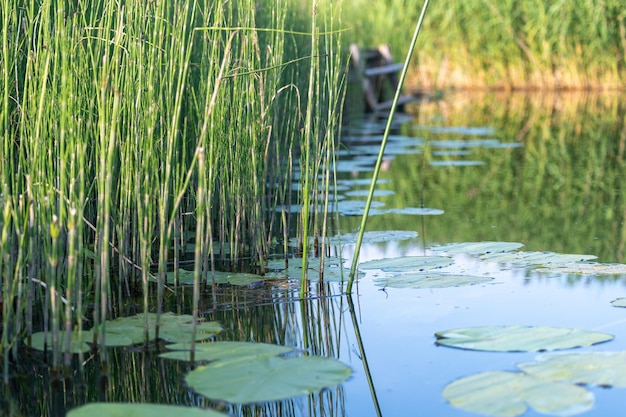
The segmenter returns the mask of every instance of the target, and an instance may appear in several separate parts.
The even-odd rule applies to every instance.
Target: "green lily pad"
[[[445,267],[451,265],[453,262],[450,257],[436,256],[404,256],[406,257],[387,258],[367,261],[360,264],[360,269],[380,269],[389,272],[408,272],[417,270],[420,271],[428,270]]]
[[[509,352],[527,352],[546,351],[584,347],[614,339],[612,335],[604,333],[594,332],[577,329],[548,327],[512,326],[484,326],[449,330],[435,333],[437,344],[450,347],[473,350]]]
[[[344,193],[344,194],[349,197],[367,197],[369,194],[369,190],[354,190]],[[373,198],[374,197],[382,197],[391,196],[395,194],[395,192],[391,190],[374,190]]]
[[[388,231],[366,231],[363,235],[363,243],[379,243],[413,239],[417,237],[418,233],[414,231],[396,230],[392,230]],[[335,236],[329,239],[329,243],[332,247],[340,244],[344,245],[355,244],[358,238],[358,233],[348,233],[337,236]]]
[[[232,403],[254,403],[279,400],[312,393],[343,383],[351,374],[351,369],[343,363],[333,359],[312,356],[291,358],[269,357],[242,358],[227,360],[220,360],[196,368],[186,376],[185,381],[196,392],[210,399],[226,401]]]
[[[292,347],[261,343],[221,341],[217,342],[197,344],[195,348],[195,361],[211,361],[246,357],[255,358],[281,355],[293,351]],[[174,351],[161,354],[160,357],[186,361],[190,361],[190,347],[188,343],[176,343],[166,347]]]
[[[619,298],[614,300],[610,303],[615,307],[622,307],[626,308],[626,298]]]
[[[626,264],[607,264],[592,262],[576,262],[561,265],[557,265],[547,268],[542,268],[536,269],[537,272],[548,273],[555,273],[583,275],[626,275]]]
[[[124,317],[104,322],[105,345],[110,347],[128,346],[145,342],[146,317],[143,313],[132,316]],[[190,340],[192,332],[193,316],[189,315],[176,315],[169,312],[161,314],[160,329],[159,337],[169,342],[178,342],[182,340]],[[77,330],[72,333],[71,353],[86,352],[91,349],[89,343],[93,343],[93,330],[83,330],[79,339]],[[212,321],[207,322],[200,319],[196,327],[196,340],[199,341],[207,339],[222,331],[221,324]],[[148,336],[149,340],[155,338],[156,314],[149,312],[147,316]],[[44,332],[32,334],[32,348],[39,350],[44,350]],[[51,342],[51,336],[49,331],[47,341],[49,347]],[[63,339],[63,332],[61,332],[61,342]]]
[[[265,274],[265,279],[301,279],[302,273],[302,258],[294,258],[289,260],[289,266],[286,270],[284,259],[278,259],[269,261],[266,266],[271,271]],[[342,267],[343,261],[340,257],[324,257],[324,273],[323,277],[325,281],[340,282],[348,277],[350,268]],[[320,258],[314,258],[310,257],[308,261],[307,278],[312,281],[320,281]]]
[[[391,209],[387,211],[390,213],[406,215],[441,215],[445,213],[443,210],[432,208],[423,208],[408,207],[400,209]]]
[[[87,352],[91,350],[91,346],[88,343],[93,341],[93,335],[91,331],[83,331],[80,338],[77,332],[72,332],[70,348],[70,353]],[[52,337],[51,332],[48,332],[46,336],[43,332],[32,333],[31,340],[31,347],[37,350],[44,351],[45,345],[46,343],[49,351],[51,349]],[[59,337],[59,342],[62,347],[63,345],[65,332],[61,330]]]
[[[374,278],[375,285],[384,287],[399,288],[413,288],[417,289],[426,288],[444,288],[462,286],[483,283],[493,280],[491,277],[483,277],[464,275],[460,275],[440,273],[411,273],[399,275],[391,277]]]
[[[549,354],[537,356],[534,362],[523,363],[517,364],[517,367],[526,373],[547,380],[608,387],[609,386],[626,388],[626,351],[616,352],[600,351],[602,352],[588,352]]]
[[[265,277],[256,274],[218,271],[215,271],[215,282],[218,284],[229,284],[239,286],[245,286],[261,282],[265,280]],[[182,285],[193,285],[194,281],[194,272],[180,268],[179,271],[179,283]],[[168,282],[174,282],[174,272],[168,272]],[[206,274],[208,281],[211,282],[212,276],[210,272]]]
[[[160,322],[159,337],[164,340],[170,342],[178,342],[182,340],[189,340],[192,332],[193,320],[193,315],[177,315],[170,312],[161,314]],[[106,331],[120,333],[133,334],[135,342],[132,344],[143,342],[145,331],[146,316],[142,314],[120,318],[106,323]],[[205,340],[221,332],[221,325],[217,322],[211,321],[207,322],[199,319],[196,329],[196,341]],[[157,315],[154,313],[148,313],[147,321],[148,323],[149,337],[154,339],[155,333],[156,321]]]
[[[493,253],[499,253],[512,251],[518,249],[524,245],[522,243],[512,242],[498,242],[487,241],[483,242],[473,242],[453,243],[431,247],[431,251],[438,251],[445,252],[449,254],[464,254],[473,255]]]
[[[458,167],[465,166],[478,166],[486,164],[484,161],[464,160],[434,160],[429,163],[432,166],[453,167],[460,166]]]
[[[597,258],[595,255],[573,254],[561,254],[550,252],[526,252],[520,251],[516,252],[492,253],[483,255],[480,257],[482,260],[491,262],[508,263],[517,266],[523,266],[523,267],[539,265],[550,266],[585,261]]]
[[[67,413],[67,417],[91,417],[95,416],[102,417],[165,417],[169,416],[186,417],[227,417],[227,415],[213,410],[179,406],[155,404],[129,403],[92,403],[73,409]]]
[[[491,371],[469,376],[455,381],[445,387],[442,395],[451,405],[464,410],[489,416],[500,417],[513,417],[521,415],[530,407],[541,413],[562,416],[572,416],[590,410],[594,403],[594,394],[584,388],[572,384],[549,381],[519,372]]]

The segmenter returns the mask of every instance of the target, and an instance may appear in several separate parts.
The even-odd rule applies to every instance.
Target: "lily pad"
[[[473,242],[453,243],[431,247],[431,251],[438,251],[445,252],[449,254],[465,254],[472,255],[496,253],[509,252],[518,249],[524,245],[522,243],[512,242],[499,242],[485,241],[483,242]]]
[[[550,252],[528,252],[520,251],[518,252],[490,253],[481,256],[481,260],[492,262],[507,263],[518,266],[530,266],[541,265],[548,266],[564,264],[575,262],[585,261],[597,258],[595,255],[573,254],[561,254]]]
[[[343,383],[351,374],[351,369],[343,363],[333,359],[312,356],[291,358],[269,357],[242,358],[227,360],[220,360],[196,368],[186,376],[185,381],[196,392],[211,399],[226,401],[232,403],[254,403],[279,400],[312,393]]]
[[[539,272],[584,275],[626,275],[626,264],[607,264],[592,262],[575,262],[577,263],[572,263],[554,266],[549,268],[540,268],[535,271]]]
[[[343,200],[338,203],[338,209],[339,213],[345,216],[359,216],[363,214],[366,206],[366,201],[362,200]],[[376,201],[372,201],[370,207],[369,215],[381,214],[385,211],[379,210],[386,205],[381,202]]]
[[[482,327],[474,327],[449,330],[436,333],[436,344],[451,347],[472,350],[510,352],[527,352],[546,351],[584,347],[611,340],[613,336],[609,334],[568,328],[520,326],[486,326]]]
[[[163,417],[167,416],[188,417],[227,417],[227,415],[213,410],[170,405],[133,403],[91,403],[80,407],[72,409],[67,413],[67,417],[91,417],[95,416],[104,417]]]
[[[614,300],[610,303],[615,307],[622,307],[626,308],[626,298],[619,298]]]
[[[369,190],[354,190],[344,193],[344,194],[349,197],[367,197],[369,194]],[[373,196],[376,197],[382,197],[391,196],[395,194],[395,192],[391,190],[374,190],[374,192]]]
[[[281,355],[293,351],[292,347],[261,343],[238,342],[228,341],[197,344],[195,348],[195,361],[212,361],[224,359],[230,359],[246,357],[251,358],[255,358]],[[186,361],[190,361],[190,347],[188,343],[177,343],[166,346],[173,351],[161,354],[160,357]]]
[[[160,321],[159,338],[169,342],[178,342],[182,340],[190,340],[193,323],[193,315],[177,315],[170,312],[161,314]],[[142,314],[132,316],[119,318],[110,322],[107,322],[105,327],[107,332],[112,332],[126,334],[132,334],[135,341],[133,344],[143,342],[145,332],[146,316]],[[196,341],[205,340],[221,332],[221,325],[217,322],[211,321],[207,322],[200,319],[196,328]],[[156,321],[157,315],[153,313],[148,313],[147,321],[148,325],[149,337],[154,339],[155,333]]]
[[[571,416],[587,411],[593,407],[594,401],[594,394],[584,388],[571,384],[554,382],[517,372],[491,371],[465,377],[453,382],[444,388],[442,395],[451,405],[467,411],[495,417],[513,417],[521,415],[526,412],[529,407],[541,413],[562,416]]]
[[[626,351],[616,352],[600,351],[602,352],[587,352],[550,354],[540,355],[536,357],[534,362],[523,363],[517,364],[517,367],[526,373],[547,380],[606,387],[610,386],[626,388]]]
[[[264,276],[248,273],[243,273],[219,271],[215,271],[215,280],[217,284],[229,284],[239,286],[245,286],[261,282],[265,280]],[[183,269],[179,269],[179,283],[183,285],[193,285],[194,281],[194,272]],[[174,280],[174,276],[173,272],[168,272],[168,281],[173,282]],[[210,283],[213,277],[211,273],[207,273],[207,278]]]
[[[450,257],[436,256],[407,256],[403,257],[387,258],[367,261],[360,264],[360,269],[380,269],[389,272],[409,272],[417,270],[420,271],[428,270],[445,267],[450,265],[454,262]]]
[[[302,273],[302,258],[294,258],[289,260],[289,268],[285,269],[285,264],[284,259],[270,260],[266,267],[271,271],[265,274],[265,279],[301,279]],[[348,276],[350,268],[342,267],[343,261],[340,257],[324,257],[324,272],[323,279],[326,281],[340,282]],[[320,281],[320,258],[309,258],[308,263],[307,278],[312,281]]]
[[[418,232],[414,231],[396,230],[392,230],[388,231],[366,231],[363,236],[363,243],[378,243],[413,239],[418,236]],[[358,238],[358,233],[348,233],[330,238],[329,241],[329,245],[338,245],[340,242],[342,245],[355,244]]]
[[[429,165],[434,166],[453,167],[458,166],[477,166],[486,164],[482,161],[464,160],[440,160],[438,161],[430,161]]]
[[[88,352],[92,347],[87,343],[93,341],[93,335],[91,331],[83,331],[81,337],[78,336],[78,332],[72,332],[70,348],[69,353]],[[44,332],[32,333],[31,340],[31,347],[37,350],[44,351],[46,343],[49,351],[51,349],[52,335],[49,331],[45,336]],[[63,344],[65,332],[61,330],[59,338],[59,342],[62,346]]]
[[[427,208],[423,207],[421,208],[409,207],[399,209],[391,209],[387,211],[390,213],[408,215],[441,215],[445,213],[444,210],[432,208]]]
[[[417,289],[428,288],[444,288],[478,284],[487,282],[494,279],[490,277],[483,277],[464,275],[460,275],[440,273],[427,273],[409,273],[386,278],[378,278],[374,279],[374,283],[378,286],[396,288],[413,288]]]
[[[128,346],[145,342],[146,316],[142,314],[132,316],[124,317],[104,322],[105,336],[105,342],[108,347]],[[172,313],[162,313],[161,317],[159,335],[161,339],[171,342],[178,342],[182,340],[190,340],[192,332],[193,320],[192,315],[176,315]],[[93,330],[83,330],[79,339],[77,331],[72,332],[72,341],[70,353],[86,352],[91,349],[90,345],[93,341]],[[201,320],[197,323],[195,340],[200,341],[209,338],[222,331],[220,323],[211,321],[207,322]],[[149,340],[155,338],[156,314],[149,312],[147,316],[148,336]],[[44,350],[44,332],[32,334],[32,348],[39,350]],[[49,347],[51,342],[51,335],[48,331],[47,343]],[[60,340],[63,340],[64,332],[61,332]]]

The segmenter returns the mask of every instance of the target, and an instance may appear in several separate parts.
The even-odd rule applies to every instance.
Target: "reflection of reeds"
[[[85,355],[84,372],[59,379],[52,378],[50,366],[43,362],[43,353],[37,353],[17,366],[22,378],[11,378],[8,400],[15,399],[23,415],[62,415],[65,410],[87,402],[104,401],[163,403],[218,409],[234,416],[270,415],[275,416],[345,416],[345,395],[342,387],[333,387],[305,397],[254,405],[240,405],[219,403],[196,395],[185,386],[184,377],[192,368],[191,364],[157,357],[166,345],[151,343],[145,346],[109,349],[107,353],[108,371],[108,382],[104,387],[100,386],[100,356],[92,353]],[[291,346],[295,349],[293,355],[312,354],[334,358],[339,357],[342,345],[349,346],[345,300],[330,284],[323,284],[318,293],[305,300],[300,300],[297,288],[273,288],[269,285],[255,289],[244,288],[222,289],[216,294],[218,302],[212,319],[219,320],[225,331],[217,337],[222,340],[251,341]],[[183,311],[193,310],[193,302],[189,296],[192,289],[188,288],[176,295]],[[302,321],[301,311],[306,311],[307,321]]]
[[[340,118],[341,63],[336,20],[320,20],[329,27],[321,30],[314,18],[311,33],[315,48],[304,56],[299,48],[306,49],[308,28],[299,33],[301,5],[267,3],[263,5],[247,0],[215,4],[202,1],[177,4],[160,0],[143,4],[105,4],[98,2],[36,4],[10,0],[2,2],[2,91],[0,161],[2,216],[0,220],[0,270],[2,274],[2,351],[5,382],[9,379],[11,353],[17,355],[18,340],[43,327],[51,333],[52,366],[69,365],[70,332],[84,323],[102,331],[107,319],[121,312],[130,293],[143,293],[143,310],[162,311],[166,290],[166,273],[186,255],[184,246],[194,240],[201,257],[195,268],[199,281],[205,285],[217,257],[230,268],[255,267],[262,271],[274,235],[280,235],[288,220],[276,222],[276,208],[287,200],[292,158],[298,147],[312,153],[309,175],[315,179],[332,153],[334,137]],[[310,126],[306,134],[300,131],[304,111]],[[105,343],[103,330],[93,342]],[[108,350],[100,349],[103,364]],[[222,250],[216,255],[214,239]]]

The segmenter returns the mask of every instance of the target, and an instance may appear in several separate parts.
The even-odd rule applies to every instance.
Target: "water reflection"
[[[624,151],[626,147],[626,123],[623,97],[616,95],[542,95],[455,95],[448,101],[417,106],[415,119],[401,126],[391,142],[396,147],[404,147],[405,153],[395,152],[388,157],[388,168],[379,175],[386,182],[381,188],[394,191],[393,195],[374,199],[393,208],[426,206],[445,210],[445,216],[424,219],[426,244],[488,240],[524,242],[526,250],[547,250],[556,252],[594,254],[603,262],[624,262],[626,235],[625,212]],[[417,218],[399,215],[373,216],[368,222],[368,230],[405,229],[407,223],[419,223]],[[348,152],[365,140],[374,145],[372,131],[364,139],[350,131],[345,143]],[[356,228],[359,220],[349,218],[341,223],[346,231]],[[440,152],[453,148],[467,154],[442,156]],[[352,172],[352,178],[366,178],[370,173],[362,170]],[[415,137],[425,142],[425,146],[414,146]],[[479,162],[483,165],[472,166],[469,162]]]
[[[597,350],[626,350],[626,310],[611,306],[610,301],[626,294],[626,284],[624,276],[599,277],[540,274],[520,268],[510,268],[470,256],[454,255],[454,271],[495,277],[492,283],[464,287],[426,290],[382,288],[373,285],[374,272],[367,274],[356,284],[353,298],[342,296],[342,285],[311,283],[310,297],[300,301],[297,286],[269,281],[253,288],[222,287],[213,306],[211,294],[204,294],[202,309],[208,319],[219,321],[225,328],[219,340],[253,341],[292,346],[302,353],[339,358],[354,369],[353,377],[342,386],[294,399],[258,405],[235,405],[212,402],[191,392],[183,382],[190,365],[157,357],[163,345],[110,350],[109,384],[100,390],[98,354],[84,357],[84,374],[73,373],[63,380],[52,380],[44,355],[24,351],[8,392],[3,393],[3,408],[11,415],[49,416],[64,415],[65,410],[93,400],[152,402],[216,408],[234,416],[470,416],[446,404],[440,393],[449,382],[477,372],[514,369],[514,363],[532,360],[535,354],[474,352],[435,346],[434,332],[460,327],[515,324],[581,328],[616,334],[616,340],[593,348]],[[380,183],[379,213],[368,220],[368,230],[414,230],[421,236],[409,240],[363,245],[360,261],[408,255],[428,255],[431,244],[489,240],[523,242],[524,249],[597,255],[602,262],[624,262],[625,222],[624,149],[626,145],[625,101],[616,96],[471,96],[420,106],[414,118],[403,118],[396,126]],[[341,153],[338,206],[343,194],[367,188],[383,125],[370,122],[348,127]],[[598,405],[587,416],[617,415],[625,406],[623,391],[593,389]],[[340,211],[342,232],[354,232],[359,222],[358,207]],[[188,314],[191,295],[182,291],[181,297],[165,300],[170,310]],[[440,210],[433,215],[400,214],[399,209],[427,207]],[[481,161],[481,165],[440,164],[432,161]],[[354,246],[347,245],[342,250],[349,264]]]

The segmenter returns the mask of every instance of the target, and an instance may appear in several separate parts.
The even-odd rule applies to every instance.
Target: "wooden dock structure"
[[[351,60],[351,70],[356,76],[356,81],[360,83],[362,87],[366,111],[373,112],[388,111],[391,107],[393,103],[393,98],[399,82],[398,75],[403,70],[403,64],[394,62],[390,49],[388,45],[381,45],[375,49],[365,49],[361,50],[355,43],[350,46]],[[398,105],[401,110],[406,103],[415,100],[415,97],[411,95],[402,95],[399,100]]]

